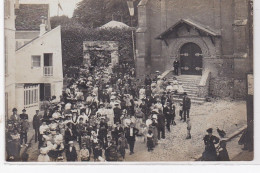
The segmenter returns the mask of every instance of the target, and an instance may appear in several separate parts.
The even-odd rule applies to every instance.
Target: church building
[[[146,74],[154,73],[156,71],[164,72],[173,68],[173,61],[178,60],[180,63],[179,71],[181,76],[200,76],[200,80],[199,84],[203,86],[206,91],[205,96],[222,97],[226,97],[238,99],[245,98],[246,94],[246,75],[253,72],[253,27],[252,0],[141,0],[138,6],[138,27],[136,31],[136,60],[137,74],[138,78],[143,79]]]

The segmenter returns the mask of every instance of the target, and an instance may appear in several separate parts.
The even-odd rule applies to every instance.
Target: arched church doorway
[[[202,64],[203,66],[202,59],[202,51],[200,47],[197,44],[193,43],[187,43],[183,45],[180,50],[180,62],[181,74],[184,75],[202,75]]]

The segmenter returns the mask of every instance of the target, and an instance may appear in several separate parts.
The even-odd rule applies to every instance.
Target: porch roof
[[[180,20],[165,31],[156,37],[156,39],[160,39],[163,40],[170,34],[178,29],[181,25],[185,24],[189,26],[198,30],[200,34],[203,34],[211,36],[216,37],[220,36],[220,32],[219,31],[215,31],[215,30],[207,26],[203,26],[203,25],[193,21],[189,19],[182,19]]]

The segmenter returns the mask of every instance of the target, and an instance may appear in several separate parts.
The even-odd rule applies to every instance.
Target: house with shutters
[[[136,61],[137,73],[138,78],[143,79],[146,74],[153,73],[158,70],[164,72],[173,68],[173,61],[177,59],[180,63],[178,80],[182,81],[184,88],[190,96],[195,96],[205,97],[209,96],[218,97],[245,98],[246,94],[246,75],[253,72],[253,27],[252,0],[151,0],[141,0],[138,6],[138,28],[136,32],[136,53],[137,57]]]
[[[14,104],[9,105],[8,114],[11,114],[10,110],[14,107],[18,108],[18,113],[21,113],[22,109],[26,109],[29,116],[29,120],[32,120],[35,110],[40,108],[42,102],[49,99],[55,95],[58,102],[62,93],[63,85],[62,47],[61,46],[61,30],[60,26],[52,29],[49,20],[49,4],[19,4],[15,10],[16,17],[14,23],[14,38],[12,43],[15,49],[15,55],[14,53],[15,60],[12,67],[8,68],[14,70],[14,76],[15,86],[13,96],[14,94]]]

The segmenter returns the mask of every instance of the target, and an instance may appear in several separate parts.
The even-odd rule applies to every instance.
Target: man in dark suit
[[[71,141],[69,142],[69,146],[66,151],[66,155],[67,161],[77,161],[77,154],[76,149],[74,145],[74,143],[75,142]]]
[[[123,127],[120,126],[119,122],[116,122],[116,127],[115,127],[113,135],[116,142],[116,144],[118,144],[118,140],[120,136],[119,134],[124,132]]]
[[[77,134],[74,134],[73,128],[73,124],[72,123],[68,123],[67,125],[68,127],[65,132],[65,144],[66,144],[70,143],[68,142],[71,141],[75,140],[75,135]]]
[[[42,117],[43,116],[39,115],[39,110],[36,110],[36,113],[33,118],[33,128],[35,131],[35,143],[39,141],[40,134],[39,129],[41,125],[41,121]]]
[[[169,102],[166,102],[166,106],[164,106],[163,111],[164,116],[165,116],[167,124],[166,122],[166,125],[167,129],[170,133],[170,125],[173,118],[173,110]]]
[[[115,103],[115,108],[113,109],[114,111],[114,123],[119,122],[121,125],[121,119],[120,118],[122,114],[122,112],[120,108],[119,107],[119,103]]]
[[[157,126],[158,132],[158,139],[159,141],[162,136],[162,139],[165,139],[165,117],[161,111],[160,110],[158,116],[157,114],[158,120],[158,128]]]
[[[23,120],[27,119],[28,121],[28,114],[26,114],[26,109],[23,109],[22,112],[22,114],[20,114],[20,119]]]
[[[130,147],[130,155],[134,154],[134,147],[136,139],[136,135],[137,135],[139,131],[136,127],[135,129],[133,122],[132,124],[131,122],[130,127],[126,127],[125,131],[125,135],[127,140]]]
[[[191,105],[191,101],[189,97],[188,97],[186,92],[184,92],[183,96],[184,94],[183,101],[183,110],[184,118],[183,116],[184,122],[186,121],[186,117],[189,118],[189,114]]]
[[[174,70],[174,74],[177,75],[178,75],[179,63],[178,59],[177,61],[176,59],[173,63]]]

